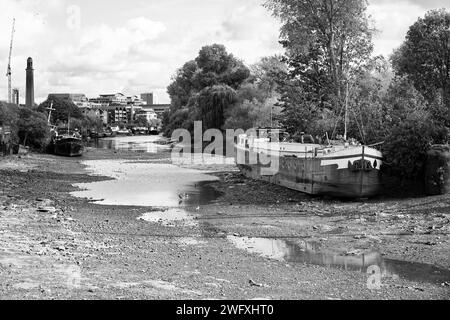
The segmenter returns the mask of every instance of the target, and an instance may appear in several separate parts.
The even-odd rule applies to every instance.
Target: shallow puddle
[[[432,265],[391,259],[386,259],[378,252],[368,252],[360,255],[350,256],[346,256],[335,252],[331,252],[321,249],[319,244],[312,242],[304,242],[300,245],[292,242],[282,240],[262,238],[251,238],[243,237],[229,236],[226,238],[238,248],[267,258],[294,263],[303,263],[360,272],[366,273],[369,267],[374,266],[379,266],[383,277],[400,278],[415,281],[439,284],[450,280],[450,270],[442,269]]]
[[[106,205],[139,206],[166,207],[174,207],[195,206],[207,204],[218,198],[221,194],[205,183],[218,180],[216,176],[209,175],[197,170],[182,168],[169,164],[161,164],[138,161],[114,160],[94,160],[82,162],[87,166],[88,171],[95,175],[108,176],[115,180],[76,184],[82,191],[71,192],[74,196],[82,198],[93,199],[96,203]]]
[[[168,209],[168,210],[148,212],[137,218],[140,220],[148,221],[149,222],[158,223],[165,226],[172,226],[174,227],[179,225],[188,226],[195,226],[196,224],[192,215],[188,214],[185,210],[181,209]]]
[[[170,149],[166,146],[155,143],[156,141],[160,140],[160,136],[125,136],[121,137],[107,138],[95,140],[90,143],[90,146],[95,148],[102,149],[115,150],[132,151],[142,153],[151,153],[155,154],[163,150],[167,150]]]

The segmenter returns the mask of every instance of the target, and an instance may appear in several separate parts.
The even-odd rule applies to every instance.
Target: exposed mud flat
[[[148,197],[140,204],[120,201],[114,204],[112,196],[101,194],[85,194],[80,198],[79,184],[88,190],[94,184],[120,181],[121,171],[116,176],[91,170],[84,161],[106,160],[118,163],[128,162],[137,170],[162,164],[173,172],[167,151],[147,153],[105,149],[101,150],[89,149],[82,159],[69,159],[43,155],[32,155],[20,158],[0,159],[0,297],[7,299],[211,299],[450,299],[449,214],[450,196],[401,200],[389,199],[376,199],[365,202],[344,202],[332,199],[314,198],[282,188],[246,179],[228,164],[203,166],[184,164],[183,168],[208,177],[204,179],[183,179],[181,188],[169,188],[177,198],[162,207]],[[372,265],[379,266],[382,272],[381,288],[369,290],[367,268]],[[195,200],[195,192],[201,193],[198,182],[213,195]],[[155,178],[158,174],[150,169]],[[114,165],[107,170],[114,171]]]

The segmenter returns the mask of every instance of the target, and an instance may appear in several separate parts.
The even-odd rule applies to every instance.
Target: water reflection
[[[109,205],[167,207],[194,206],[207,204],[219,197],[219,193],[205,182],[218,180],[217,177],[205,174],[200,171],[183,168],[168,164],[157,164],[137,161],[115,160],[93,160],[84,162],[90,172],[96,175],[107,176],[114,178],[114,180],[76,184],[82,191],[73,192],[72,195],[83,198],[94,199],[98,204]]]
[[[155,154],[162,150],[167,149],[167,146],[160,145],[155,143],[157,141],[161,139],[159,136],[122,136],[124,137],[119,137],[99,139],[93,140],[89,146],[100,149],[114,150],[131,151],[141,153],[151,153]]]
[[[394,278],[398,277],[413,281],[427,282],[439,284],[450,280],[450,271],[445,269],[439,268],[433,265],[389,259],[384,259],[382,255],[378,252],[370,252],[355,256],[345,256],[335,252],[325,251],[321,249],[318,243],[305,241],[300,245],[292,242],[274,239],[238,237],[232,236],[228,236],[228,240],[234,244],[237,248],[245,250],[249,252],[258,254],[264,257],[281,261],[296,263],[304,263],[366,273],[369,266],[376,265],[380,267],[383,277],[390,277]]]

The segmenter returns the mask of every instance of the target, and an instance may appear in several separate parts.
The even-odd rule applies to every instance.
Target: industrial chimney
[[[26,80],[26,106],[29,107],[33,107],[35,102],[34,99],[34,76],[33,61],[31,57],[27,59]]]

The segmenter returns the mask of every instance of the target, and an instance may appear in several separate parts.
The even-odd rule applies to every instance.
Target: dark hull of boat
[[[254,164],[249,164],[249,150],[245,151],[245,162],[240,161],[239,168],[243,174],[249,178],[264,181],[308,194],[346,198],[366,198],[375,196],[379,194],[381,190],[381,184],[379,170],[375,169],[363,169],[359,170],[345,169],[338,169],[338,165],[321,165],[321,159],[313,158],[280,157],[272,158],[272,161],[278,161],[278,169],[271,174],[267,174],[270,165]]]
[[[67,140],[63,140],[55,142],[54,151],[54,153],[57,155],[71,157],[77,157],[82,156],[83,150],[83,145],[81,141]]]

